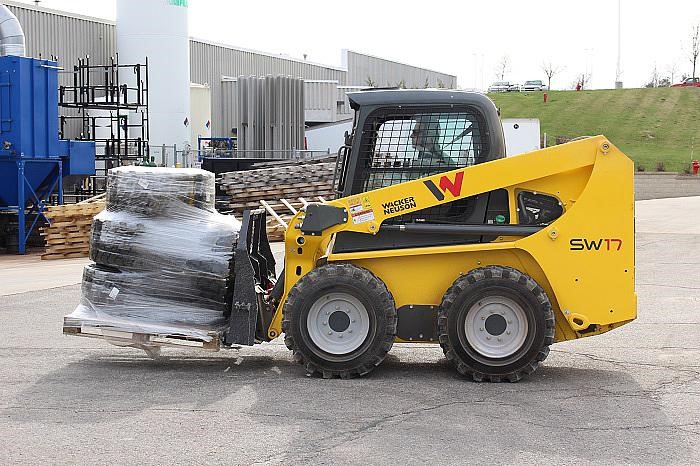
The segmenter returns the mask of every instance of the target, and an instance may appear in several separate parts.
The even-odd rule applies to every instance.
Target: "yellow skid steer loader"
[[[373,90],[348,94],[355,113],[354,125],[338,155],[336,180],[337,198],[324,204],[310,204],[290,221],[285,237],[284,273],[275,281],[273,260],[265,234],[264,211],[246,211],[235,258],[234,298],[224,344],[252,344],[285,335],[285,343],[309,373],[345,378],[366,375],[382,362],[394,342],[439,343],[457,371],[478,381],[516,381],[533,372],[546,357],[552,343],[605,333],[635,319],[633,163],[605,137],[598,136],[506,158],[501,122],[495,104],[482,94],[447,90]]]

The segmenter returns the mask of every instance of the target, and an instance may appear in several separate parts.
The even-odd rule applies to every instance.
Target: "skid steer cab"
[[[381,363],[394,343],[438,343],[458,372],[477,381],[517,381],[536,370],[553,343],[605,333],[635,319],[633,163],[603,135],[506,158],[500,117],[492,101],[482,94],[448,90],[374,90],[348,94],[355,113],[354,128],[337,155],[336,200],[308,206],[291,220],[285,236],[284,271],[274,278],[274,262],[265,234],[264,212],[247,211],[235,259],[235,282],[227,344],[250,344],[271,340],[284,333],[285,343],[309,373],[346,378],[368,374]]]

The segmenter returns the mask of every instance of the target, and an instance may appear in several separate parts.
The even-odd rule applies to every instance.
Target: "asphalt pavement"
[[[102,341],[61,335],[62,316],[72,311],[79,299],[79,284],[0,296],[0,456],[3,464],[392,464],[691,464],[700,462],[700,222],[692,217],[700,208],[700,197],[637,202],[637,272],[639,317],[635,322],[601,336],[553,345],[549,358],[535,374],[516,384],[478,384],[463,379],[447,364],[438,346],[395,345],[386,361],[369,377],[351,380],[327,380],[306,377],[280,341],[249,348],[210,353],[193,350],[163,349],[163,359],[151,360],[140,350],[116,347]]]

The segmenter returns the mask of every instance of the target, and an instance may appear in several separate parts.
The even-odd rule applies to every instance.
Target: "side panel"
[[[530,253],[541,267],[550,282],[559,305],[573,330],[584,331],[592,324],[599,325],[601,331],[614,324],[631,320],[636,317],[636,296],[634,286],[635,264],[633,163],[616,148],[608,143],[609,149],[605,150],[603,143],[598,146],[595,163],[589,180],[579,198],[570,200],[566,213],[548,227],[536,234],[517,241],[516,246]]]
[[[490,265],[503,265],[512,267],[527,273],[541,285],[550,297],[554,294],[546,276],[529,254],[519,249],[502,249],[479,250],[441,254],[418,254],[395,257],[371,258],[351,261],[356,265],[370,270],[384,282],[394,296],[397,308],[410,305],[439,305],[445,292],[460,276],[473,269]],[[577,338],[576,334],[565,322],[555,299],[552,299],[558,325],[555,334],[556,342]]]

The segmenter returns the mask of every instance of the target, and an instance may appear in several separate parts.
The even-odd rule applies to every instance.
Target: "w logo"
[[[424,183],[438,201],[443,201],[445,198],[445,193],[449,191],[453,197],[457,197],[460,195],[463,181],[464,172],[457,172],[453,180],[446,175],[441,176],[439,182],[439,187],[431,180],[425,180]]]

